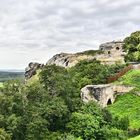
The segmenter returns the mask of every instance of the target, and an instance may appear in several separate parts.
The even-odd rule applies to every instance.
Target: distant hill
[[[24,72],[13,71],[7,70],[5,71],[0,71],[0,82],[2,82],[15,79],[19,79],[23,80],[24,78]]]

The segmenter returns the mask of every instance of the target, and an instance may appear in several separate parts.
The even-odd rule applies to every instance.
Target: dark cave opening
[[[112,103],[111,99],[109,99],[107,103],[107,105],[111,105]]]

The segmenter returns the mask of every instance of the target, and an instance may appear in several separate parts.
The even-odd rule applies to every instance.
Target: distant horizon
[[[26,70],[24,69],[0,69],[0,72],[24,72]]]

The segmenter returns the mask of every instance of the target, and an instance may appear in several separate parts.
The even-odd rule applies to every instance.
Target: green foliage
[[[136,136],[136,137],[128,139],[131,140],[140,140],[140,136]]]
[[[42,110],[43,114],[42,113],[43,117],[44,118],[48,120],[50,125],[49,126],[49,130],[53,131],[61,129],[63,129],[61,130],[65,129],[65,124],[67,121],[69,117],[69,111],[66,104],[65,103],[63,99],[59,97],[54,97],[56,98],[51,99],[49,102],[44,104],[43,111]]]
[[[76,53],[79,54],[88,55],[95,56],[96,54],[100,54],[104,53],[100,50],[87,50],[89,51],[85,51],[81,53]]]
[[[96,104],[92,102],[81,106],[81,109],[77,112],[73,112],[70,120],[67,125],[67,127],[70,132],[78,137],[79,136],[86,140],[87,139],[93,139],[97,140],[99,139],[104,140],[108,140],[108,139],[112,140],[116,139],[121,140],[125,140],[127,137],[127,133],[128,125],[129,123],[127,118],[125,118],[113,119],[111,114],[106,109],[102,109]],[[109,118],[107,119],[111,118],[111,120],[107,120],[106,117],[109,116]]]
[[[126,61],[140,61],[140,31],[139,31],[132,33],[129,37],[125,38],[124,43],[124,47],[123,47],[126,52],[127,52],[127,54],[125,58]]]
[[[117,81],[116,84],[121,84],[125,85],[134,86],[135,88],[131,93],[124,95],[118,97],[116,101],[113,105],[109,106],[109,109],[113,114],[124,117],[124,116],[128,116],[130,121],[130,127],[133,128],[140,128],[139,125],[140,127],[140,120],[139,122],[140,118],[139,111],[140,97],[134,94],[135,93],[139,93],[140,91],[140,83],[139,85],[140,79],[140,71],[138,70],[132,70],[128,72],[125,75]]]
[[[8,135],[6,131],[0,128],[0,140],[11,140],[10,136],[9,133]]]
[[[132,86],[136,87],[136,90],[140,91],[140,83],[139,85],[140,79],[140,70],[132,70],[128,72],[124,75],[124,76],[117,80],[119,81],[115,82],[118,84],[122,83],[120,84]]]
[[[107,83],[107,79],[109,76],[114,74],[118,72],[123,68],[124,68],[125,65],[120,65],[118,64],[109,66],[107,65],[103,65],[99,63],[101,62],[94,60],[95,61],[91,60],[93,61],[88,61],[84,60],[86,61],[82,61],[76,65],[77,66],[71,68],[70,70],[69,68],[69,72],[72,73],[73,77],[73,80],[77,81],[78,86],[80,89],[84,86],[88,84],[103,84]]]
[[[123,116],[128,116],[130,121],[130,127],[133,128],[139,128],[140,124],[140,117],[139,113],[140,111],[139,107],[140,101],[140,97],[136,96],[138,95],[130,94],[124,94],[126,95],[119,96],[116,101],[113,105],[109,106],[109,110],[116,116],[125,117]]]
[[[70,131],[73,134],[78,137],[79,136],[80,136],[84,139],[91,139],[91,140],[95,138],[95,134],[96,132],[99,128],[99,123],[97,119],[95,118],[96,117],[90,114],[74,113],[73,113],[70,121],[67,126],[67,127]]]
[[[112,121],[112,125],[117,128],[123,130],[128,130],[129,124],[129,118],[125,116],[121,118],[120,116],[120,118],[118,117],[113,118]]]
[[[0,90],[0,128],[3,128],[7,134],[11,136],[11,140],[76,140],[97,140],[103,138],[107,140],[107,138],[114,138],[121,137],[125,136],[126,125],[117,125],[124,122],[127,120],[120,121],[120,119],[116,120],[115,124],[111,113],[105,109],[101,109],[97,104],[92,102],[87,104],[83,103],[80,98],[80,90],[84,85],[91,84],[106,83],[106,79],[111,73],[115,73],[125,66],[123,65],[118,65],[106,66],[95,60],[93,61],[83,61],[78,64],[74,67],[67,69],[55,65],[47,66],[37,75],[37,80],[31,80],[33,81],[24,85],[18,81],[12,81],[6,82]],[[112,133],[105,129],[106,128],[111,129]],[[108,134],[105,133],[108,132]]]
[[[116,128],[111,128],[107,126],[105,126],[99,130],[98,134],[98,138],[101,140],[127,140],[127,132],[125,132],[122,130],[120,130]]]
[[[0,88],[3,87],[3,83],[1,81],[0,84]]]
[[[47,130],[48,122],[47,120],[42,118],[40,115],[36,114],[35,113],[33,117],[32,115],[32,120],[27,124],[26,129],[26,139],[29,140],[45,140],[45,138],[48,133],[48,128]]]

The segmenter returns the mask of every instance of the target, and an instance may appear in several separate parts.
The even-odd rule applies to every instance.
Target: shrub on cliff
[[[130,35],[131,36],[125,38],[124,41],[124,46],[123,47],[124,49],[127,53],[126,57],[125,55],[125,60],[128,61],[140,61],[140,31],[138,31],[133,33]]]

